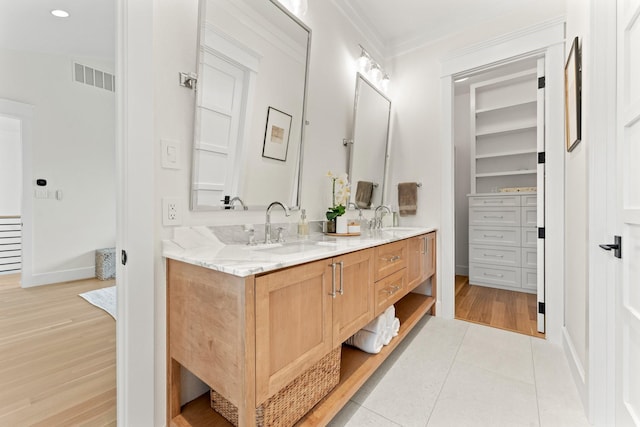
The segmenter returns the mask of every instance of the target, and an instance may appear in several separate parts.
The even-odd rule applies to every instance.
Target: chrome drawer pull
[[[485,204],[497,203],[501,203],[501,204],[505,201],[501,200],[489,201],[486,200],[482,202]]]
[[[488,257],[503,258],[504,256],[504,255],[488,254],[484,253],[486,254],[483,254],[484,257]]]
[[[344,293],[344,285],[343,281],[344,269],[344,262],[342,261],[339,262],[340,266],[340,287],[339,292],[342,296]]]
[[[498,274],[486,273],[487,272],[483,273],[485,276],[496,277],[500,278],[505,277],[501,274]]]
[[[392,257],[382,258],[382,259],[388,262],[393,262],[398,260],[401,259],[401,256],[390,256]]]
[[[336,296],[336,286],[335,288],[336,282],[336,263],[332,263],[331,265],[332,269],[332,291],[328,294],[331,295],[334,299]]]
[[[389,286],[389,288],[385,289],[385,290],[388,295],[392,295],[396,292],[401,289],[401,286],[399,285],[391,285],[393,286]]]
[[[484,218],[486,219],[495,218],[497,219],[501,219],[505,218],[503,216],[493,215],[484,215]]]
[[[483,236],[486,238],[498,238],[502,239],[504,237],[501,235],[488,235],[484,234]]]

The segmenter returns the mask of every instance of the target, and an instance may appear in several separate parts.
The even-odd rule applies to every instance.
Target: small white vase
[[[348,230],[348,222],[346,216],[342,215],[344,216],[340,216],[336,217],[336,233],[339,234],[347,234]]]

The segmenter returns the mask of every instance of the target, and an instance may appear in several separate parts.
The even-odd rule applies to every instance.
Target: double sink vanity
[[[163,243],[167,264],[168,426],[232,425],[214,411],[208,393],[181,407],[181,368],[185,368],[209,386],[235,414],[234,422],[241,426],[261,425],[256,418],[275,397],[288,398],[286,392],[296,383],[296,397],[312,391],[314,384],[300,385],[300,377],[332,353],[339,356],[339,376],[329,390],[313,402],[297,425],[326,425],[350,399],[426,313],[435,311],[436,291],[435,273],[436,257],[436,232],[431,228],[392,228],[370,231],[366,237],[336,237],[315,233],[306,239],[266,245],[223,244],[210,227],[192,227],[176,230],[174,239]],[[401,325],[398,335],[377,354],[369,354],[343,343],[393,304]]]

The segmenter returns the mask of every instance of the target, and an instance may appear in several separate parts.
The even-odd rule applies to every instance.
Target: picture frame
[[[262,156],[268,158],[286,162],[288,149],[290,132],[291,128],[292,116],[284,112],[272,107],[268,107],[267,119],[266,124]]]
[[[575,36],[565,67],[565,124],[566,146],[567,152],[571,152],[581,141],[581,59],[579,42],[579,38]]]

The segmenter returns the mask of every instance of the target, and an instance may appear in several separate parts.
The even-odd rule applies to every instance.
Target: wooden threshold
[[[346,345],[342,346],[340,382],[333,390],[296,424],[296,426],[313,426],[326,425],[346,404],[349,400],[404,339],[420,320],[436,303],[434,297],[414,293],[410,293],[395,304],[396,317],[400,320],[400,329],[397,336],[377,354],[370,354]],[[210,404],[209,393],[206,393],[183,406],[181,414],[171,419],[171,426],[176,427],[202,426],[207,427],[227,427],[233,425],[211,408]]]

